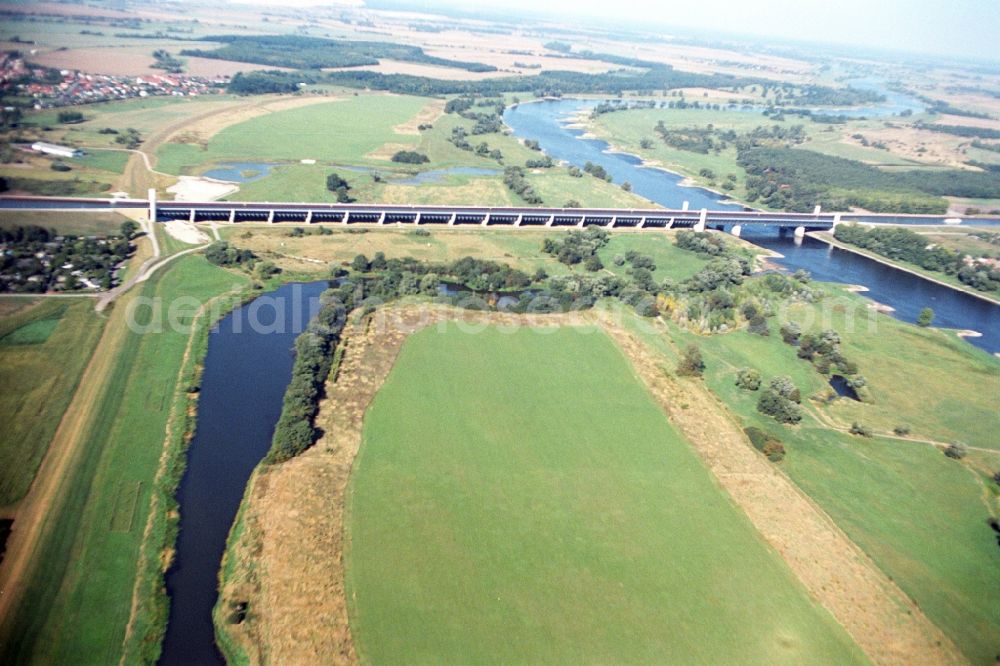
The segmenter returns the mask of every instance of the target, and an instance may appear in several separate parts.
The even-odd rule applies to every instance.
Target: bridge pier
[[[414,221],[414,225],[419,226],[421,223],[421,217],[422,213],[418,212]]]
[[[579,221],[576,226],[581,229],[584,227],[585,219],[586,221],[586,216],[581,216],[581,217],[580,221]]]
[[[148,188],[148,194],[149,208],[148,213],[150,222],[156,222],[157,218],[157,197],[155,188]]]
[[[675,218],[671,217],[668,221],[665,227],[666,231],[672,229],[675,221]]]
[[[813,215],[818,216],[821,214],[821,205],[817,204],[814,209]]]
[[[234,209],[230,209],[228,220],[229,225],[230,224],[234,224],[235,222],[236,210]]]
[[[190,210],[189,217],[189,222],[193,224],[195,222],[196,214],[196,210],[193,205]]]
[[[447,225],[452,227],[456,225],[455,224],[457,219],[457,213],[453,213],[450,218]],[[484,220],[488,219],[488,215]]]
[[[307,224],[312,224],[313,215],[313,211],[309,210],[306,215],[305,222]]]
[[[694,228],[695,231],[702,232],[706,231],[707,213],[707,209],[702,208],[699,215],[699,219]]]
[[[834,214],[833,225],[832,229],[834,229],[835,230],[837,226],[841,223],[841,219],[842,213],[839,212]]]
[[[617,216],[613,216],[607,228],[609,229],[609,230],[614,228],[617,222],[618,217]]]
[[[488,214],[486,215],[485,215],[482,222],[481,221],[481,226],[486,227],[489,225],[490,215]]]
[[[523,214],[519,214],[516,219],[515,222],[514,226],[517,227],[521,227],[523,222]]]
[[[641,229],[644,228],[647,220],[648,219],[644,216],[640,218],[639,226],[637,227]]]
[[[554,222],[554,215],[550,215],[548,220],[545,225],[547,227],[552,227]]]
[[[269,209],[267,221],[269,224],[273,224],[275,221],[275,212],[272,208],[270,211]]]
[[[742,225],[737,224],[732,227],[731,232],[733,236],[740,237],[741,235],[742,229]]]
[[[378,224],[380,225],[384,225],[386,218],[386,214],[384,210],[380,215],[378,220]]]
[[[689,208],[689,203],[688,201],[684,201],[682,206],[682,210],[686,212]]]
[[[342,224],[346,226],[348,224],[350,213],[346,211],[345,211],[342,218],[341,223]]]
[[[804,226],[797,226],[794,231],[794,236],[800,239],[804,237],[806,231]]]

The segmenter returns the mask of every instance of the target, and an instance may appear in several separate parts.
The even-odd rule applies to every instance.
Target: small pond
[[[238,183],[248,183],[256,181],[268,176],[273,168],[278,165],[267,163],[238,162],[231,162],[221,164],[203,173],[203,177],[219,180]]]
[[[838,396],[847,398],[858,401],[859,397],[856,391],[847,379],[841,375],[833,375],[829,381],[830,386],[835,390]]]

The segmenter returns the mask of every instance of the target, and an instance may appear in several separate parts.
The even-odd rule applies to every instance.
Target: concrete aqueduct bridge
[[[578,227],[597,226],[609,229],[656,229],[689,228],[697,230],[726,229],[737,235],[748,226],[765,226],[793,229],[799,237],[807,230],[832,228],[840,221],[841,213],[823,214],[818,207],[812,214],[745,211],[722,211],[675,209],[536,208],[532,207],[420,206],[364,204],[284,203],[254,202],[158,202],[151,191],[149,202],[149,218],[160,220],[182,219],[194,222],[212,221],[233,224],[242,222],[311,224],[320,223],[383,225],[415,225],[502,227]]]

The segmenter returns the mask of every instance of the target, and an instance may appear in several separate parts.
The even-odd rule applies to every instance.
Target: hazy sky
[[[851,45],[864,45],[927,53],[951,53],[1000,61],[1000,0],[687,0],[680,2],[664,0],[490,0],[486,2],[469,0],[439,0],[441,4],[468,9],[486,9],[506,13],[510,10],[544,11],[568,16],[603,17],[624,20],[634,19],[639,23],[705,30],[716,27],[729,33],[818,41]],[[283,0],[282,5],[330,5],[329,0]],[[429,9],[439,2],[431,0],[425,3]]]

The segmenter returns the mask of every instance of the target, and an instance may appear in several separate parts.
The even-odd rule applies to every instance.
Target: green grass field
[[[789,452],[781,466],[875,561],[965,653],[973,663],[986,663],[995,656],[1000,634],[1000,549],[986,519],[999,510],[995,485],[968,466],[949,459],[929,444],[883,438],[865,439],[826,428],[808,413],[800,427],[784,427],[755,411],[757,394],[738,389],[733,381],[740,367],[757,367],[766,380],[778,374],[790,375],[806,397],[826,389],[825,380],[774,333],[766,338],[742,332],[707,337],[690,335],[670,324],[670,334],[679,344],[696,343],[706,358],[708,385],[745,424],[761,427],[779,438]],[[874,331],[861,319],[852,331],[835,307],[829,323],[822,323],[823,305],[800,305],[789,314],[800,322],[813,319],[812,331],[831,326],[842,334],[844,355],[858,363],[875,399],[872,405],[841,399],[826,407],[810,406],[845,426],[856,420],[885,433],[901,423],[911,426],[914,438],[928,437],[943,441],[960,440],[974,446],[997,449],[995,400],[1000,390],[1000,361],[943,331],[920,329],[880,314]],[[649,342],[669,358],[673,356],[664,336],[646,333]],[[983,453],[982,468],[1000,470],[1000,455]],[[842,303],[864,303],[859,296],[849,295]]]
[[[194,172],[199,166],[229,160],[266,161],[270,160],[298,162],[303,159],[313,159],[323,162],[369,163],[375,160],[366,156],[387,143],[398,143],[411,147],[419,140],[417,136],[397,134],[392,127],[410,120],[428,103],[428,99],[408,96],[359,95],[350,98],[269,113],[226,128],[211,138],[205,150],[186,144],[166,144],[157,151],[159,170],[173,174]],[[364,118],[365,122],[358,125],[357,118]]]
[[[129,332],[97,404],[72,475],[66,479],[63,501],[50,516],[51,530],[35,555],[35,566],[17,614],[3,619],[0,658],[4,663],[117,663],[121,653],[154,479],[163,450],[166,422],[171,411],[179,367],[190,335],[167,327],[164,332],[143,334]],[[142,285],[142,295],[162,298],[166,302],[182,294],[204,300],[245,282],[243,278],[209,264],[202,256],[184,257]],[[111,325],[124,325],[114,312]],[[137,323],[146,323],[140,309]]]
[[[93,300],[88,298],[73,299],[49,299],[0,319],[0,384],[5,388],[0,394],[0,507],[11,505],[22,497],[31,483],[101,333],[104,321],[93,312]]]
[[[864,662],[863,655],[828,613],[815,605],[777,554],[770,550],[666,419],[613,343],[596,329],[485,331],[473,336],[452,325],[424,330],[407,341],[392,373],[366,415],[363,446],[353,472],[348,509],[347,587],[353,636],[362,662],[459,663],[508,662],[565,663],[818,663]]]

